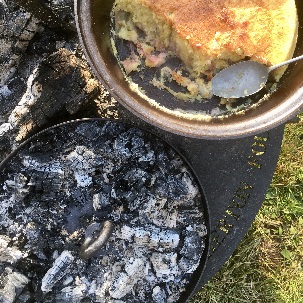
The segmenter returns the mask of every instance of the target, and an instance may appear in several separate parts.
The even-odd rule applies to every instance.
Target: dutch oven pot
[[[189,137],[209,139],[224,139],[248,136],[271,129],[286,122],[301,111],[303,104],[303,60],[290,65],[286,73],[280,81],[278,89],[263,102],[241,115],[230,115],[220,119],[213,119],[209,121],[194,119],[184,116],[178,116],[154,106],[148,102],[137,93],[131,90],[121,71],[116,58],[113,54],[110,40],[111,12],[114,0],[75,0],[76,19],[79,35],[87,58],[97,77],[122,105],[143,120],[164,130],[177,134]],[[303,1],[296,0],[297,9],[299,18],[299,35],[294,57],[303,53],[303,21],[301,17],[303,13]],[[162,108],[169,108],[172,103],[169,97],[161,97],[161,93],[154,92],[153,97],[159,103]],[[183,112],[191,112],[190,101],[183,107]],[[260,94],[253,98],[261,99]],[[253,101],[258,103],[258,99]]]

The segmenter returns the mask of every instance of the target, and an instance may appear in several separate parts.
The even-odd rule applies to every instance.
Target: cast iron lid
[[[128,302],[151,302],[153,298],[185,302],[193,293],[202,276],[209,250],[210,230],[207,203],[198,179],[186,160],[170,145],[152,133],[119,121],[100,119],[81,119],[50,127],[25,141],[0,164],[1,198],[0,238],[6,258],[0,251],[0,279],[11,290],[18,281],[20,292],[38,302],[51,300],[96,299],[122,299]],[[7,289],[3,295],[14,301]],[[12,270],[6,270],[8,263]]]
[[[196,117],[190,118],[186,115],[191,112],[194,105],[174,100],[154,89],[151,93],[162,108],[168,109],[174,106],[179,109],[181,107],[185,115],[177,116],[152,105],[132,90],[123,75],[112,50],[110,29],[111,23],[111,10],[114,1],[89,0],[91,1],[75,0],[75,9],[78,32],[87,58],[97,77],[109,90],[120,103],[136,115],[147,122],[170,132],[190,137],[212,139],[233,138],[247,136],[271,129],[287,121],[301,110],[303,103],[302,99],[303,93],[303,61],[299,62],[290,66],[287,72],[281,80],[278,89],[267,97],[265,101],[255,107],[262,97],[259,93],[253,97],[251,109],[242,114],[238,113],[222,118],[218,117],[209,121],[200,120]],[[303,33],[302,20],[299,20],[299,33],[295,56],[303,53]],[[301,1],[297,0],[296,3],[299,16],[302,15],[303,5]],[[207,106],[210,111],[217,108],[217,103],[209,102]]]

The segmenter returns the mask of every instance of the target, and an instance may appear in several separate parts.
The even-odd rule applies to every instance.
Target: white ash
[[[60,256],[56,259],[53,265],[46,273],[42,280],[41,290],[44,292],[48,292],[52,290],[53,286],[59,281],[67,274],[71,264],[73,262],[74,258],[70,252],[68,251],[63,251]]]
[[[14,271],[10,268],[6,266],[3,273],[0,273],[0,288],[0,298],[0,302],[7,303],[14,303],[17,295],[18,297],[25,287],[29,282],[28,278],[22,274],[16,271]],[[28,299],[27,295],[25,298]]]
[[[12,125],[9,123],[4,123],[0,125],[0,137],[3,136],[11,130],[12,130]]]
[[[179,268],[177,262],[177,254],[175,253],[165,253],[167,254],[159,253],[153,253],[151,257],[151,262],[155,271],[157,277],[160,282],[166,282],[175,281],[178,276],[179,272]]]
[[[0,236],[0,262],[7,262],[12,264],[17,262],[17,261],[23,257],[23,255],[22,253],[18,248],[14,247],[9,247],[10,238],[4,236]]]
[[[12,93],[12,91],[7,87],[9,86],[5,85],[1,87],[0,88],[0,95],[5,98],[10,96]]]
[[[180,235],[177,231],[169,229],[163,230],[154,226],[154,225],[150,226],[138,227],[131,227],[124,225],[126,226],[122,226],[121,230],[114,235],[119,238],[130,241],[132,238],[138,247],[142,246],[143,247],[147,247],[151,249],[157,248],[160,251],[168,250],[173,249],[178,247],[180,239]]]
[[[164,290],[165,289],[162,289],[158,286],[156,286],[153,290],[152,297],[154,301],[154,302],[159,303],[165,303],[166,301],[166,294]]]
[[[102,209],[102,207],[105,207],[109,205],[110,203],[110,196],[111,195],[102,193],[98,193],[93,195],[93,206],[96,212],[98,209]],[[107,183],[108,179],[105,179],[106,183]]]
[[[111,284],[111,285],[109,289],[109,293],[111,297],[116,299],[120,299],[124,297],[128,294],[131,293],[134,287],[137,284],[138,280],[142,277],[133,276],[128,274],[124,272],[120,272],[115,278]]]
[[[14,127],[18,126],[23,117],[24,116],[28,115],[30,111],[30,106],[32,106],[41,95],[41,86],[34,82],[35,79],[37,75],[38,70],[37,67],[29,77],[27,81],[27,89],[18,104],[15,108],[10,115],[8,119],[8,122]]]
[[[27,278],[27,284],[14,292],[0,283],[0,293],[10,298],[11,302],[111,302],[115,303],[164,302],[176,303],[191,281],[192,274],[199,265],[205,244],[206,230],[199,189],[186,166],[176,153],[154,137],[120,123],[106,122],[80,122],[62,126],[61,130],[51,130],[27,145],[7,163],[0,175],[1,184],[0,189],[1,208],[0,227],[0,271],[8,267]],[[89,226],[101,226],[105,220],[113,222],[114,229],[108,241],[88,260],[80,258],[80,249]],[[7,251],[4,259],[2,251]],[[95,238],[100,231],[95,231]],[[79,180],[80,175],[85,179]]]

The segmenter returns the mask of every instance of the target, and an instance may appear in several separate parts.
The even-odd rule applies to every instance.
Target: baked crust
[[[134,42],[142,50],[142,45],[149,44],[158,52],[164,52],[171,51],[183,61],[191,78],[196,80],[195,87],[186,79],[174,79],[174,71],[170,71],[171,78],[179,84],[185,86],[195,98],[208,98],[212,96],[210,79],[220,70],[234,63],[248,58],[269,66],[275,65],[292,57],[296,45],[298,28],[298,20],[295,0],[116,0],[114,11],[118,17],[120,11],[127,14],[126,21],[119,17],[116,23],[119,37]],[[272,72],[272,80],[278,82],[288,66],[284,66]],[[139,60],[130,60],[123,65],[130,70],[136,70]],[[150,62],[150,53],[143,51],[143,56],[147,56],[146,66],[159,66],[162,61]],[[140,29],[146,34],[143,40],[137,34],[136,28]]]
[[[252,59],[268,65],[273,65],[292,57],[296,42],[298,23],[295,3],[294,0],[177,0],[118,0],[117,2],[126,3],[125,7],[131,12],[136,3],[146,7],[164,20],[177,34],[182,39],[186,40],[194,50],[201,52],[211,60],[223,58],[229,60],[236,61],[241,58],[248,57]],[[137,8],[132,13],[139,13]],[[236,60],[232,60],[234,56]]]
[[[187,0],[140,0],[142,4],[147,6],[165,19],[183,39],[187,39],[190,44],[195,48],[210,54],[215,57],[220,57],[222,50],[232,52],[238,53],[240,48],[245,55],[269,65],[278,63],[289,57],[292,53],[295,45],[297,33],[297,17],[295,4],[294,0],[241,0],[237,1],[233,0],[214,0],[210,1],[200,0],[191,1]]]

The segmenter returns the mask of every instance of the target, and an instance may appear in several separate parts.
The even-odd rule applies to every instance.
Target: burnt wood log
[[[65,49],[61,49],[41,62],[28,79],[27,89],[21,100],[12,113],[9,118],[9,123],[15,128],[19,129],[16,140],[19,141],[25,138],[28,133],[32,131],[35,127],[41,127],[47,124],[52,119],[57,120],[67,113],[74,114],[89,100],[96,97],[99,92],[98,84],[90,72],[86,63],[78,58],[69,51]]]

